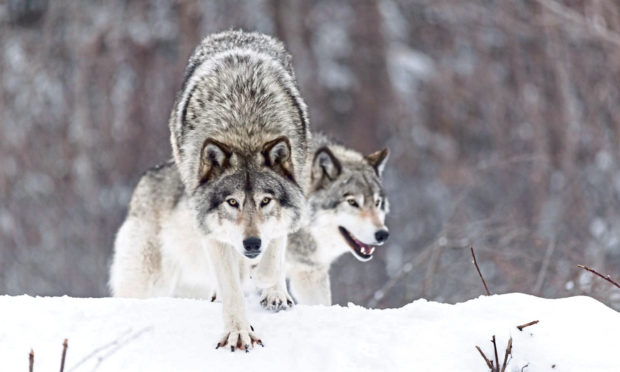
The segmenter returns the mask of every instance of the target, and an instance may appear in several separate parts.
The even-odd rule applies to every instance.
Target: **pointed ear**
[[[311,173],[311,178],[313,182],[321,181],[324,177],[331,181],[335,180],[340,175],[342,168],[339,161],[327,147],[323,147],[318,149],[314,156]]]
[[[230,165],[230,157],[232,153],[231,149],[227,146],[210,138],[205,141],[203,145],[200,170],[200,178],[201,182],[207,182],[221,175],[226,168]]]
[[[264,144],[262,154],[264,158],[265,165],[280,174],[294,181],[293,172],[293,166],[291,156],[291,150],[290,143],[287,137],[282,136]]]
[[[374,168],[378,176],[382,177],[381,176],[385,167],[385,165],[389,157],[389,151],[388,147],[378,151],[370,154],[365,157],[366,161]]]

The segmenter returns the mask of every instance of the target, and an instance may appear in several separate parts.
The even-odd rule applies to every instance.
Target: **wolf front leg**
[[[258,287],[263,289],[260,302],[263,307],[269,310],[276,311],[288,309],[293,306],[293,302],[286,288],[286,278],[284,268],[284,262],[287,239],[287,235],[272,241],[258,264],[251,273],[252,278]]]
[[[293,295],[298,304],[307,305],[331,305],[331,294],[329,274],[328,272],[329,268],[323,267],[310,267],[308,268],[292,270],[289,274],[290,286]]]
[[[216,348],[227,346],[227,344],[232,352],[237,348],[248,352],[250,348],[255,342],[262,346],[262,341],[257,337],[247,319],[245,308],[243,293],[241,287],[239,271],[240,262],[237,254],[232,247],[213,240],[206,240],[202,243],[209,255],[216,273],[218,285],[218,292],[221,296],[223,317],[225,332],[223,336],[217,344]]]

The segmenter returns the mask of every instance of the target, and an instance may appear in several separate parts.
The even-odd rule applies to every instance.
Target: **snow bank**
[[[474,347],[478,344],[488,356],[492,355],[491,336],[496,335],[501,360],[509,336],[513,338],[513,357],[507,370],[518,371],[527,364],[525,371],[620,371],[619,338],[620,332],[620,314],[587,296],[550,300],[522,294],[506,294],[480,298],[453,305],[418,300],[400,309],[372,310],[352,305],[345,307],[319,307],[297,306],[292,310],[275,314],[262,311],[257,305],[250,305],[250,320],[265,344],[264,348],[257,347],[248,354],[213,348],[222,331],[221,304],[185,299],[153,299],[147,300],[10,297],[0,297],[0,369],[4,371],[27,371],[29,349],[35,349],[35,372],[59,370],[63,338],[70,339],[65,371],[216,371],[223,370],[322,371],[485,371],[486,365]],[[540,323],[519,331],[516,325],[539,319]]]

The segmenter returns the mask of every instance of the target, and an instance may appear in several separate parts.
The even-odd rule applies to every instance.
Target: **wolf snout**
[[[261,239],[256,237],[251,237],[244,240],[243,239],[243,244],[245,251],[244,253],[246,257],[250,258],[254,258],[260,254],[261,250]]]
[[[389,237],[389,233],[387,230],[383,229],[376,231],[375,236],[376,241],[380,243],[384,243],[388,238]]]

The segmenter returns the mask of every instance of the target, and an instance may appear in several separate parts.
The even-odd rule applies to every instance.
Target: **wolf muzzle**
[[[249,258],[254,258],[258,256],[261,252],[261,239],[256,237],[251,237],[244,240],[243,241],[243,245],[245,250],[244,255]]]

